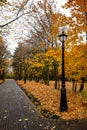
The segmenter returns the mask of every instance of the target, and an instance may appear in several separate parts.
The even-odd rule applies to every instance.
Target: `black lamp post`
[[[67,35],[63,33],[65,32],[63,30],[62,34],[59,35],[59,38],[62,43],[62,84],[61,93],[60,106],[60,111],[62,112],[63,111],[67,111],[68,108],[67,105],[66,90],[65,85],[65,72],[64,59],[64,42],[66,41]]]

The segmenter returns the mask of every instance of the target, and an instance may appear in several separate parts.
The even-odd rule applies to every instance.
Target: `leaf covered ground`
[[[66,84],[67,94],[68,111],[66,112],[61,112],[59,111],[60,101],[60,90],[56,90],[54,87],[53,81],[52,83],[51,81],[49,86],[48,86],[39,82],[31,81],[27,81],[25,85],[24,82],[25,81],[17,81],[19,85],[23,88],[22,89],[26,90],[27,94],[29,95],[33,95],[35,100],[39,101],[39,103],[37,102],[39,104],[37,108],[38,108],[38,109],[41,113],[45,113],[46,118],[48,116],[49,118],[49,112],[52,113],[53,113],[60,118],[68,120],[71,119],[81,119],[86,118],[87,120],[87,106],[84,106],[82,103],[82,98],[81,93],[77,92],[77,93],[71,91],[71,83],[68,83]],[[85,85],[85,89],[87,86],[87,85]]]
[[[3,80],[0,80],[0,84],[3,83]]]

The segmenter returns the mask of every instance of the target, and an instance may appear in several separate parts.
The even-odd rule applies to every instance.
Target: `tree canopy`
[[[86,4],[81,1],[79,1],[73,0],[74,1],[68,0],[67,3],[62,7],[70,10],[71,16],[67,16],[67,15],[62,13],[57,7],[57,5],[54,0],[48,1],[50,0],[39,1],[36,3],[29,3],[29,0],[25,0],[27,1],[18,2],[14,3],[14,7],[13,5],[9,4],[1,7],[9,10],[11,6],[12,6],[11,13],[10,17],[5,17],[5,21],[7,18],[7,22],[1,25],[0,25],[2,32],[1,30],[2,38],[1,36],[0,41],[2,44],[2,39],[6,34],[5,32],[3,35],[3,29],[1,28],[7,29],[9,33],[7,34],[11,35],[11,33],[15,32],[15,38],[18,42],[18,46],[15,50],[13,57],[14,77],[17,78],[21,79],[26,77],[31,79],[40,80],[44,80],[44,82],[49,84],[47,80],[52,79],[56,81],[59,77],[61,80],[61,43],[58,36],[63,30],[68,36],[68,37],[65,43],[65,63],[66,79],[71,80],[75,80],[80,82],[83,78],[85,81],[87,77],[86,73],[87,73],[86,67],[87,63],[86,61],[87,57],[87,43],[86,45],[87,40],[85,40],[87,33],[87,17]],[[83,34],[86,34],[84,39]],[[86,3],[86,0],[83,1]]]

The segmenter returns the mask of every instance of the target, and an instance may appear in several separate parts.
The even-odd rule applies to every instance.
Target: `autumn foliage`
[[[32,53],[28,54],[26,52],[26,47],[20,46],[21,51],[22,49],[24,50],[25,48],[25,55],[23,54],[22,56],[22,50],[19,54],[18,51],[19,49],[17,49],[18,52],[15,53],[13,65],[15,69],[14,74],[14,76],[18,76],[15,78],[19,79],[23,79],[26,78],[26,79],[38,81],[42,80],[44,83],[49,85],[49,80],[55,80],[55,88],[59,88],[59,85],[57,83],[58,80],[61,80],[61,76],[62,74],[61,69],[62,65],[61,60],[62,59],[61,54],[61,49],[60,47],[56,49],[50,48],[45,54],[44,52],[38,53],[31,58]],[[87,44],[82,44],[80,45],[75,45],[69,52],[67,48],[66,47],[65,54],[65,74],[66,80],[75,81],[75,82],[79,82],[83,87],[80,89],[84,89],[84,83],[87,79],[87,48]],[[82,84],[83,82],[83,85]]]
[[[10,53],[7,49],[7,46],[4,41],[2,36],[0,36],[0,79],[3,80],[5,79],[5,75],[8,70],[8,67],[11,66],[11,63],[9,59],[11,57]]]
[[[36,98],[40,101],[41,105],[38,106],[38,109],[40,112],[45,109],[46,110],[51,111],[49,112],[54,113],[61,118],[69,120],[67,119],[78,119],[87,118],[87,107],[82,105],[82,98],[81,94],[76,93],[72,92],[72,87],[70,87],[71,85],[71,83],[66,83],[67,92],[68,104],[68,112],[62,112],[64,113],[59,112],[60,98],[60,91],[54,89],[53,84],[53,82],[50,82],[50,86],[48,86],[44,84],[35,82],[36,81],[27,81],[27,82],[25,85],[23,81],[17,81],[19,85],[20,84],[22,88],[22,89],[26,89],[28,96],[30,92],[35,98]],[[45,117],[49,117],[49,113],[46,113]],[[85,86],[86,92],[87,90],[86,86]]]
[[[13,7],[12,11],[16,13],[16,18],[3,25],[0,26],[1,27],[6,26],[12,23],[16,20],[27,14],[27,16],[22,18],[24,19],[23,24],[25,28],[26,26],[26,34],[23,32],[26,36],[26,38],[20,39],[19,43],[18,41],[18,46],[15,50],[14,54],[12,56],[12,65],[13,69],[12,78],[15,78],[20,84],[37,98],[41,101],[41,107],[43,107],[38,109],[43,109],[45,108],[55,113],[63,118],[68,118],[66,119],[73,118],[87,118],[87,113],[86,108],[82,106],[81,97],[81,92],[86,89],[85,88],[85,84],[87,81],[87,5],[87,1],[85,0],[68,0],[62,7],[62,8],[67,9],[69,9],[70,13],[70,17],[64,14],[58,9],[57,5],[54,0],[50,0],[38,1],[37,4],[34,4],[28,7],[28,4],[29,0],[26,0]],[[68,35],[67,39],[64,44],[65,46],[65,58],[65,80],[71,82],[73,86],[68,85],[72,91],[69,92],[71,93],[67,93],[68,97],[68,101],[69,111],[63,115],[61,114],[63,113],[58,112],[59,108],[59,104],[60,96],[59,91],[61,87],[62,71],[62,44],[59,39],[59,34],[63,31]],[[0,37],[0,77],[4,79],[4,73],[7,70],[8,66],[7,67],[8,62],[6,58],[7,54],[5,45],[4,45],[2,37]],[[54,84],[50,85],[50,81],[54,81]],[[18,23],[22,23],[20,19]],[[24,80],[23,84],[20,80]],[[83,36],[84,33],[84,38]]]

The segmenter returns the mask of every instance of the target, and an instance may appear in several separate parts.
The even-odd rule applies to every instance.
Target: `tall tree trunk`
[[[58,69],[57,65],[54,65],[55,78],[55,89],[57,89],[58,77]]]
[[[2,80],[6,79],[5,78],[5,73],[3,69],[2,74]]]
[[[23,79],[22,78],[21,72],[22,70],[21,64],[19,67],[20,67],[19,70],[19,80]]]
[[[56,65],[54,65],[55,78],[55,89],[57,89],[57,85],[58,75],[57,71],[58,73],[58,69]]]
[[[78,91],[77,90],[77,82],[76,80],[74,92]]]
[[[60,90],[60,85],[59,76],[58,79],[58,90]]]
[[[49,85],[49,65],[47,64],[43,70],[43,80],[46,85]]]
[[[27,78],[26,73],[26,67],[24,71],[25,71],[24,74],[25,72],[24,77],[24,84],[26,84],[26,76]]]
[[[49,85],[49,65],[47,65],[47,83],[45,84]]]
[[[76,92],[77,88],[77,80],[76,82],[74,78],[72,81],[72,91],[75,92]]]
[[[81,78],[81,84],[79,92],[81,92],[84,88],[84,78]]]
[[[72,82],[72,91],[74,91],[75,85],[75,79],[73,79]]]

